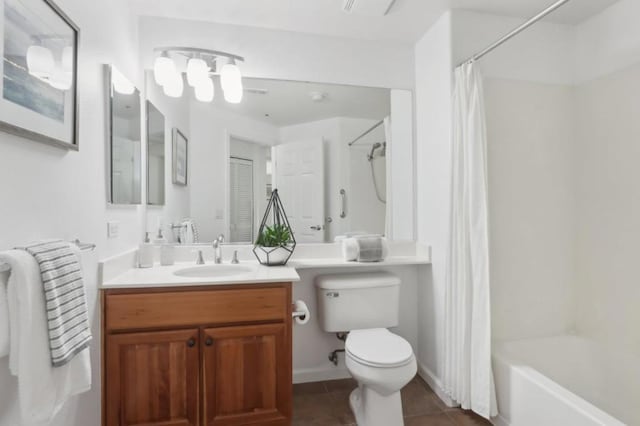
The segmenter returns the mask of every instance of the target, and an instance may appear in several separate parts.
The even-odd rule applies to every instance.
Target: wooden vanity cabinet
[[[291,283],[156,289],[104,290],[102,296],[103,328],[103,426],[283,426],[291,424],[292,404],[291,305]]]

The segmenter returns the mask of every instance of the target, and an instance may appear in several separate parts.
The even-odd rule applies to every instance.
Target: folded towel
[[[378,262],[383,260],[386,258],[388,250],[387,249],[386,239],[384,237],[377,235],[370,235],[368,236],[361,236],[355,237],[358,247],[358,254],[357,258],[358,262]]]
[[[341,240],[342,244],[342,249],[343,259],[346,261],[356,261],[358,258],[359,247],[357,242],[355,238],[345,238]]]
[[[92,337],[89,324],[87,303],[81,267],[77,255],[71,248],[69,242],[59,241],[50,241],[31,245],[23,248],[35,258],[39,265],[45,296],[50,349],[52,365],[58,367],[66,364],[78,353],[89,346]]]
[[[39,266],[33,256],[22,250],[11,250],[0,254],[0,260],[10,264],[11,272],[7,288],[10,332],[10,348],[9,365],[11,374],[17,377],[18,385],[18,400],[19,410],[12,407],[8,412],[17,413],[19,419],[2,417],[2,424],[13,425],[48,425],[70,397],[90,389],[91,385],[91,371],[89,350],[84,350],[71,359],[66,365],[56,368],[52,367],[43,284]]]
[[[1,358],[9,354],[9,315],[7,295],[7,282],[9,274],[8,272],[0,272],[0,358]]]

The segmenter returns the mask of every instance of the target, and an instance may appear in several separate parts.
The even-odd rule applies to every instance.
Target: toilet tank
[[[326,332],[342,332],[360,329],[383,328],[398,326],[400,279],[396,276],[386,272],[376,272],[374,273],[361,273],[326,275],[318,276],[315,280],[320,325]]]

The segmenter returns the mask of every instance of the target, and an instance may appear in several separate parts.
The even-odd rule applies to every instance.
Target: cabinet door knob
[[[192,338],[187,341],[188,348],[189,347],[194,347],[196,343],[195,339],[193,338]]]
[[[211,337],[207,337],[205,341],[205,345],[208,346],[212,346],[213,344],[213,339]]]

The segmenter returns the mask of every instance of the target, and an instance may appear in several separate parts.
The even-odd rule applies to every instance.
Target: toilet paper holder
[[[304,301],[300,300],[296,300],[292,305],[292,318],[298,325],[303,325],[309,322],[310,318],[310,311],[308,307]]]
[[[307,314],[307,312],[303,311],[293,311],[292,314],[292,318],[294,319],[298,318],[302,320],[303,320],[306,318]]]

